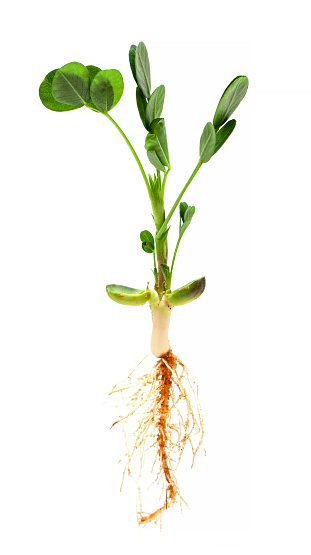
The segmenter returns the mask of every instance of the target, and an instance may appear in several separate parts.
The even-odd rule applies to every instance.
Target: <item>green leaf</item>
[[[161,177],[160,173],[159,175],[154,174],[154,178],[153,179],[149,173],[148,178],[149,176],[149,182],[152,193],[153,198],[155,199],[159,199],[161,194],[161,187],[162,183],[161,181]],[[164,172],[165,170],[165,169],[162,165]],[[153,151],[148,151],[151,152]]]
[[[185,202],[181,202],[179,206],[180,218],[182,221],[183,222],[185,221],[184,216],[186,211],[188,207],[188,204]]]
[[[186,220],[182,225],[180,229],[180,236],[182,236],[185,232],[186,230],[189,226],[191,222],[191,218],[190,220]]]
[[[88,69],[90,80],[90,82],[92,82],[97,73],[101,71],[101,69],[99,67],[91,65],[87,65],[86,68]]]
[[[97,109],[103,112],[109,111],[116,106],[122,96],[124,87],[123,79],[121,74],[118,70],[112,69],[110,70],[103,70],[97,73],[92,81],[90,91],[92,100]]]
[[[86,66],[89,72],[90,78],[90,83],[92,82],[97,73],[101,71],[101,70],[99,67],[91,65],[88,65]],[[96,111],[97,111],[96,107],[92,101],[91,98],[87,104],[87,107]]]
[[[55,100],[52,94],[52,85],[53,79],[58,69],[54,69],[46,75],[44,79],[39,88],[39,96],[41,101],[45,107],[51,110],[59,112],[68,111],[78,109],[78,106],[70,106],[66,104],[61,103]]]
[[[152,234],[152,233],[147,230],[145,230],[140,233],[140,238],[142,242],[146,242],[151,244],[153,247],[153,251],[154,249],[154,238]]]
[[[184,217],[184,221],[186,221],[191,220],[195,212],[195,207],[193,206],[188,206],[185,212]]]
[[[167,161],[167,165],[169,165],[169,157],[167,139],[165,122],[164,118],[157,118],[152,121],[152,122],[150,126],[151,133],[156,135],[164,155]]]
[[[244,97],[247,91],[248,87],[248,78],[245,76],[238,76],[231,82],[225,90],[218,104],[214,117],[213,124],[217,131],[229,118],[236,109]]]
[[[90,97],[89,92],[90,76],[87,68],[83,64],[76,62],[72,62],[63,66],[57,70],[54,76],[52,84],[52,95],[58,102],[72,106],[78,107],[82,107],[88,102]]]
[[[129,59],[130,65],[134,79],[136,82],[137,83],[136,75],[135,62],[135,55],[137,47],[136,45],[131,45],[129,52]]]
[[[136,101],[139,114],[142,122],[147,131],[149,130],[148,126],[146,122],[146,114],[147,102],[145,97],[139,87],[137,87],[136,90]]]
[[[150,128],[151,132],[147,135],[145,143],[145,147],[147,151],[154,151],[156,154],[159,161],[162,166],[170,166],[168,149],[166,133],[165,122],[163,118],[156,118],[151,124]],[[157,166],[156,165],[157,169],[163,169]]]
[[[175,290],[171,293],[166,296],[166,300],[170,306],[177,306],[186,304],[198,298],[203,292],[205,288],[205,277],[195,280],[180,288]]]
[[[151,290],[143,290],[135,289],[124,286],[113,284],[108,284],[106,288],[107,293],[110,298],[117,303],[131,306],[135,306],[144,305],[150,298],[151,294]]]
[[[216,141],[216,137],[215,130],[211,122],[208,122],[204,128],[200,141],[200,159],[202,163],[208,162],[214,153]]]
[[[160,161],[155,151],[151,150],[147,151],[148,160],[155,166],[155,168],[161,171],[165,172],[165,168],[163,164]]]
[[[233,131],[235,127],[236,123],[236,119],[235,121],[234,119],[229,121],[216,133],[216,142],[215,147],[214,154],[220,149],[229,137]]]
[[[142,245],[142,249],[147,253],[153,253],[154,249],[151,243],[145,242],[143,242]]]
[[[148,54],[147,49],[144,43],[140,42],[137,47],[135,54],[135,68],[136,80],[138,85],[146,98],[150,98],[151,85],[150,66]]]
[[[195,212],[195,207],[193,206],[188,206],[184,214],[184,222],[181,227],[179,232],[180,236],[182,236],[190,224],[193,216]]]
[[[161,85],[155,89],[150,98],[147,105],[146,112],[146,121],[149,126],[152,121],[160,117],[163,109],[165,94],[165,89],[164,85]]]

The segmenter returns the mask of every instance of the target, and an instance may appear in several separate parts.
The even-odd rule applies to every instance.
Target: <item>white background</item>
[[[289,8],[276,2],[193,2],[183,5],[171,2],[95,2],[88,5],[55,0],[53,4],[38,2],[18,3],[5,8],[1,51],[6,54],[2,64],[0,251],[1,269],[1,442],[1,553],[6,554],[48,554],[155,553],[189,549],[213,554],[310,553],[310,278],[310,40],[306,4],[299,1]],[[170,337],[173,350],[188,364],[199,386],[205,421],[205,454],[199,453],[193,470],[186,462],[179,471],[180,490],[191,508],[181,515],[178,506],[164,514],[162,532],[152,525],[138,530],[135,513],[135,485],[128,480],[122,493],[118,492],[123,469],[117,463],[124,450],[122,434],[111,427],[115,414],[105,403],[112,385],[125,377],[149,351],[151,325],[148,307],[128,308],[113,304],[105,294],[105,284],[115,282],[140,288],[151,278],[151,259],[140,249],[139,234],[142,229],[152,229],[149,202],[139,170],[120,135],[106,119],[85,109],[60,114],[45,110],[38,97],[38,86],[49,71],[71,61],[121,70],[125,83],[124,96],[111,114],[129,136],[148,171],[152,171],[143,149],[145,134],[135,107],[135,88],[128,62],[128,48],[142,40],[146,43],[151,63],[152,87],[165,83],[166,99],[164,108],[172,167],[167,184],[166,205],[169,209],[197,162],[199,138],[205,124],[211,120],[222,91],[236,75],[247,74],[251,82],[248,94],[236,112],[237,127],[226,145],[198,174],[184,199],[198,208],[176,259],[174,288],[206,274],[207,289],[199,301],[173,310]],[[173,219],[170,247],[176,240],[177,218]]]

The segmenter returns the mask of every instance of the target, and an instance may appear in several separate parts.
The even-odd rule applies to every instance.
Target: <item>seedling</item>
[[[39,93],[41,101],[49,109],[60,113],[85,107],[103,115],[114,125],[130,149],[142,175],[151,204],[153,220],[153,232],[144,229],[140,234],[141,245],[144,252],[152,256],[154,285],[150,288],[137,289],[121,285],[111,284],[106,287],[108,296],[117,303],[131,306],[150,305],[152,319],[151,352],[158,359],[152,370],[141,376],[133,383],[133,372],[120,384],[115,386],[111,392],[123,395],[130,390],[127,404],[131,406],[131,411],[117,422],[128,423],[132,417],[138,417],[138,425],[133,433],[134,443],[127,450],[127,461],[125,469],[130,475],[133,456],[138,453],[140,478],[147,451],[154,448],[155,456],[153,465],[158,464],[156,483],[162,482],[165,499],[158,509],[145,513],[140,505],[138,509],[138,524],[159,520],[163,512],[179,499],[183,501],[177,485],[176,471],[186,444],[191,445],[193,460],[202,442],[204,431],[202,413],[198,399],[197,387],[186,366],[171,350],[168,334],[172,309],[195,300],[203,293],[205,286],[205,276],[176,289],[172,289],[172,280],[175,261],[179,245],[195,214],[195,207],[181,200],[193,179],[202,166],[208,162],[225,143],[236,126],[236,120],[230,118],[247,92],[248,80],[246,76],[238,76],[228,85],[220,99],[212,121],[205,125],[199,142],[199,159],[192,173],[167,214],[164,205],[165,186],[171,167],[165,123],[162,114],[165,96],[165,88],[163,84],[152,90],[149,57],[144,43],[140,42],[138,46],[132,45],[129,51],[129,62],[136,85],[136,102],[141,121],[147,132],[145,146],[148,159],[155,169],[152,174],[147,174],[134,148],[126,135],[110,114],[122,97],[124,86],[121,73],[117,69],[103,70],[96,66],[72,62],[48,73],[40,86]],[[179,206],[179,237],[170,263],[168,263],[168,236],[171,218]],[[193,441],[193,436],[197,437],[196,447]]]

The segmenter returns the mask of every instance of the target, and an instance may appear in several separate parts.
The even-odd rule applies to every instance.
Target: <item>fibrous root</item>
[[[139,377],[134,380],[134,374],[138,367],[121,384],[115,385],[110,394],[119,393],[123,399],[125,394],[126,405],[131,407],[130,412],[115,422],[112,426],[120,422],[128,425],[130,421],[136,420],[132,435],[134,439],[133,444],[129,447],[126,431],[124,427],[127,448],[125,469],[123,475],[123,480],[126,470],[133,478],[132,469],[134,456],[138,453],[138,475],[137,480],[139,505],[137,509],[138,525],[145,524],[152,521],[158,522],[163,512],[175,504],[178,499],[184,502],[177,485],[176,472],[186,445],[190,445],[192,452],[192,468],[196,454],[203,441],[204,428],[201,408],[198,398],[198,387],[184,363],[170,350],[159,359],[151,372]],[[147,452],[154,449],[155,453],[151,470],[157,465],[158,469],[156,477],[153,483],[162,481],[162,492],[160,500],[165,490],[165,500],[157,510],[149,513],[143,513],[141,505],[141,494],[140,481]],[[197,437],[196,447],[193,442],[193,436]],[[177,372],[178,367],[182,370]]]

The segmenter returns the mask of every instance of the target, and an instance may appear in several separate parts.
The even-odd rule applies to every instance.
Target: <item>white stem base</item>
[[[153,326],[151,340],[151,351],[153,355],[159,358],[165,354],[170,350],[170,346],[168,338],[168,331],[170,323],[171,310],[164,301],[160,301],[151,304]]]

